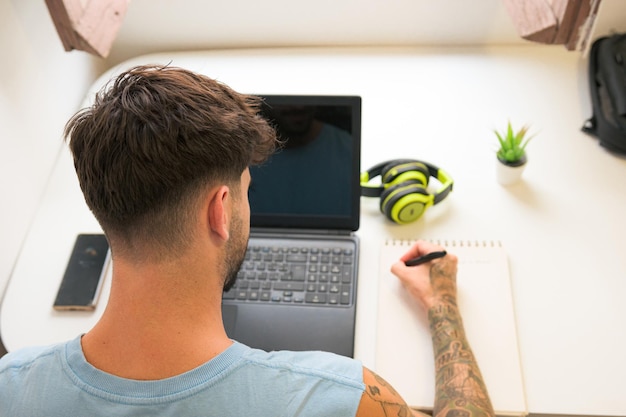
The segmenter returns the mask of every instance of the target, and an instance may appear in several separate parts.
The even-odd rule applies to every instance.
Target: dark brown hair
[[[227,184],[236,188],[246,167],[264,161],[273,150],[277,140],[275,132],[259,114],[260,100],[256,97],[237,93],[225,85],[207,77],[181,68],[166,66],[139,66],[130,69],[109,82],[96,96],[93,105],[78,112],[67,123],[65,132],[74,160],[75,167],[86,202],[109,238],[119,238],[128,249],[149,243],[159,243],[164,252],[184,248],[194,220],[191,216],[199,203],[197,193],[210,185]]]

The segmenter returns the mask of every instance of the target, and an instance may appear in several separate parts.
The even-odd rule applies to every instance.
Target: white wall
[[[50,18],[44,1],[20,0],[0,0],[0,122],[0,297],[3,291],[45,186],[47,178],[62,143],[62,132],[65,122],[78,107],[86,89],[101,71],[97,68],[99,61],[79,52],[65,53]]]
[[[184,49],[240,48],[298,46],[369,46],[525,44],[517,35],[501,0],[318,0],[312,1],[276,0],[253,1],[249,0],[235,0],[216,2],[201,0],[131,0],[125,19],[109,59],[109,63],[117,63],[141,54]]]
[[[136,56],[148,53],[181,50],[299,46],[400,46],[427,45],[431,46],[526,45],[531,43],[519,38],[504,5],[503,0],[319,0],[308,2],[284,0],[209,2],[205,0],[131,0],[126,17],[107,63],[110,66]],[[602,0],[595,28],[595,37],[615,31],[626,31],[626,0]]]

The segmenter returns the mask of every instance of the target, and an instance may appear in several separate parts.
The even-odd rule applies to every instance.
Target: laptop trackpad
[[[353,357],[354,341],[354,310],[347,308],[317,307],[302,305],[266,305],[258,303],[246,303],[241,305],[222,304],[223,315],[226,332],[229,337],[251,347],[268,351],[277,350],[320,350],[332,352],[349,357]]]

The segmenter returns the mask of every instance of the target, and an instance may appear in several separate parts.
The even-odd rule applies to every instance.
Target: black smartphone
[[[94,310],[97,303],[110,260],[110,254],[108,242],[104,234],[78,234],[53,306],[54,310]]]

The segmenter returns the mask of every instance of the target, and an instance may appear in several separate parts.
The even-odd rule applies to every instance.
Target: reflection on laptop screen
[[[355,213],[358,228],[359,190],[360,112],[360,99],[356,97],[334,96],[264,96],[265,102],[262,113],[275,127],[284,144],[265,163],[251,168],[252,181],[249,194],[253,225],[278,227],[282,226],[301,227],[303,219],[308,227],[321,228],[343,227],[354,230]]]

